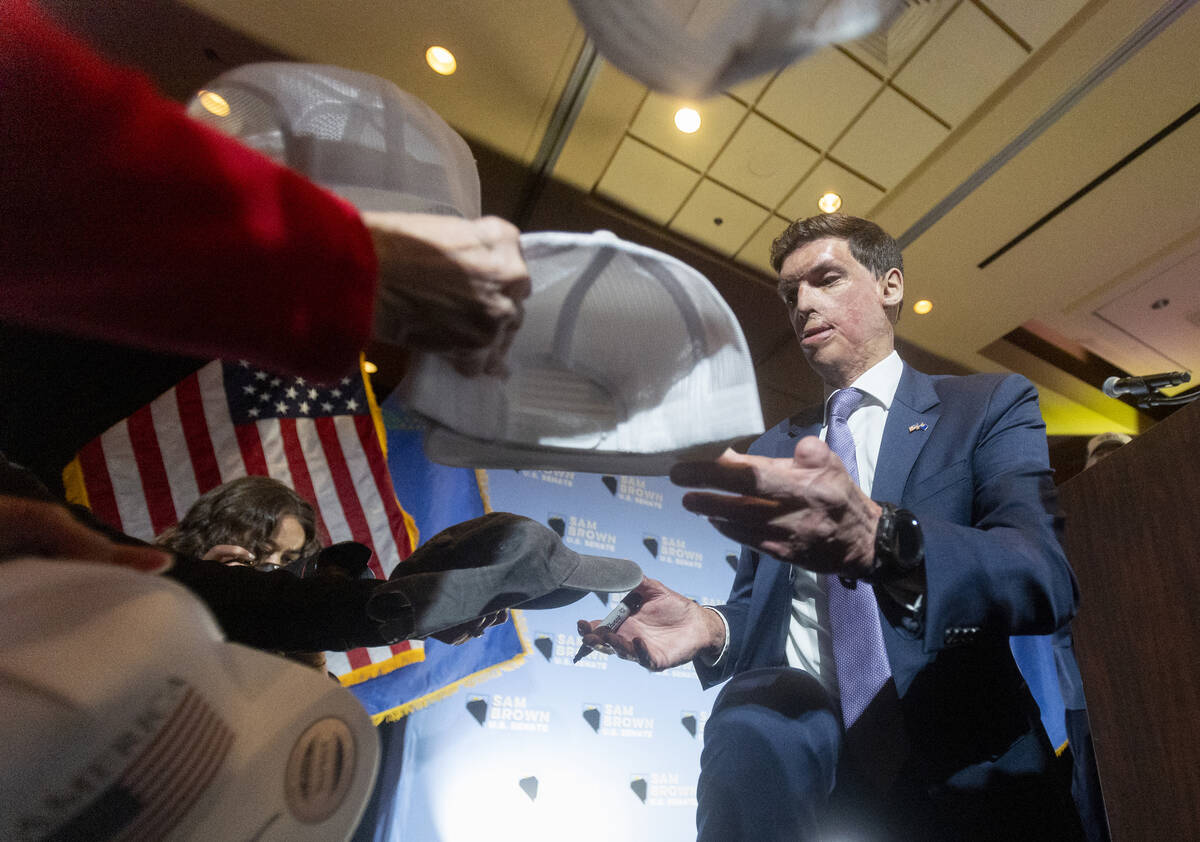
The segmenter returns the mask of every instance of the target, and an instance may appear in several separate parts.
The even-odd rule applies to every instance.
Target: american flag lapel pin
[[[908,432],[911,433],[918,431],[923,431],[927,430],[928,426],[925,422],[915,424],[908,426]]]

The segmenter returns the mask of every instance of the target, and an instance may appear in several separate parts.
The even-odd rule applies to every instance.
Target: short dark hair
[[[807,243],[824,238],[835,238],[845,240],[852,254],[857,261],[872,271],[876,277],[881,277],[891,268],[903,269],[902,253],[899,246],[895,240],[875,223],[865,219],[841,214],[822,214],[793,222],[773,242],[771,248],[771,265],[778,272],[787,256],[797,248]]]
[[[770,255],[771,265],[778,273],[789,254],[807,243],[826,238],[837,238],[846,242],[852,256],[878,278],[882,278],[892,267],[903,273],[903,260],[901,250],[896,240],[873,222],[862,218],[840,214],[821,214],[793,222],[772,242]],[[889,309],[888,315],[893,323],[898,320],[902,302]]]
[[[295,516],[305,532],[305,544],[301,551],[301,557],[312,555],[321,548],[316,532],[316,516],[311,504],[282,482],[265,476],[249,476],[230,481],[210,490],[198,498],[178,524],[163,532],[155,543],[182,555],[200,557],[213,547],[224,544],[243,547],[258,557],[269,554],[268,549],[280,521],[287,516]]]

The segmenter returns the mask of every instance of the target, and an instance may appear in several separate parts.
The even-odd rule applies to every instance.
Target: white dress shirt
[[[828,625],[825,590],[826,577],[799,567],[793,567],[793,583],[792,614],[785,648],[788,665],[806,671],[818,678],[830,693],[837,697],[837,686],[832,665],[832,648]],[[851,386],[864,393],[864,400],[846,421],[855,443],[859,484],[863,491],[870,497],[885,424],[904,365],[894,350],[890,355],[859,377]],[[828,430],[830,393],[826,395],[824,420],[819,436],[824,441]]]

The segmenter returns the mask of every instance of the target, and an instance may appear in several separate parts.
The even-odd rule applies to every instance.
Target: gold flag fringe
[[[509,610],[521,643],[522,651],[506,661],[485,668],[418,698],[392,709],[372,715],[372,722],[376,725],[397,720],[416,710],[421,709],[450,696],[460,690],[522,666],[530,652],[528,633],[523,612],[516,610]]]

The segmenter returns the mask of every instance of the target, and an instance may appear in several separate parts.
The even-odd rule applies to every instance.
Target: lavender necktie
[[[883,640],[874,590],[868,583],[860,583],[856,588],[847,588],[836,575],[828,575],[826,579],[834,663],[839,687],[844,726],[849,729],[892,675]],[[863,400],[864,394],[856,389],[843,389],[834,393],[830,400],[830,418],[826,434],[826,444],[843,462],[854,483],[859,483],[855,444],[846,420]]]

